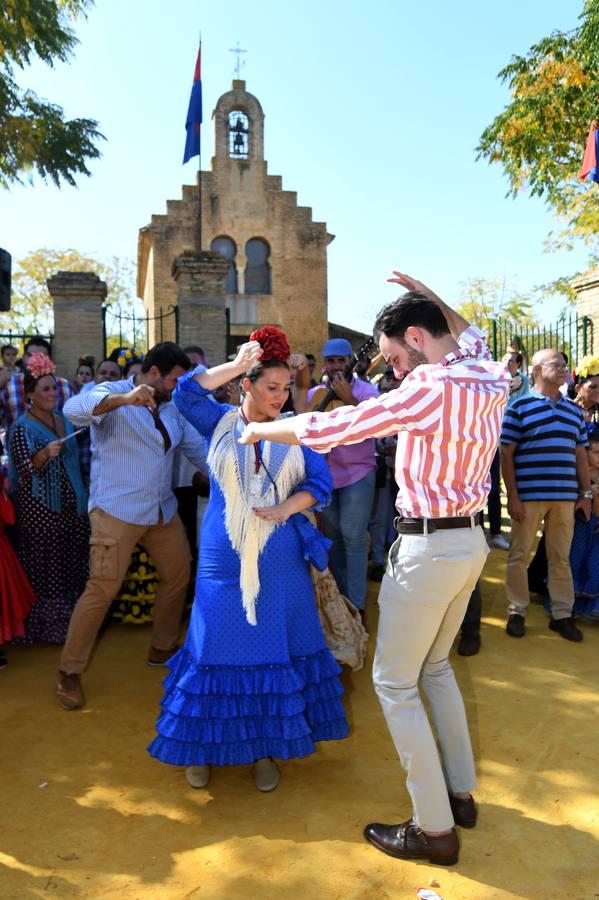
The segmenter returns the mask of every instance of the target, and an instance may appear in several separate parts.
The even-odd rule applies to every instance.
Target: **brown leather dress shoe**
[[[146,664],[151,667],[156,667],[165,666],[170,659],[180,648],[178,644],[169,650],[161,650],[152,646],[150,649]]]
[[[364,831],[364,835],[367,841],[386,854],[400,859],[411,860],[425,859],[434,864],[446,866],[456,865],[459,855],[459,841],[455,828],[446,834],[434,837],[426,834],[414,823],[412,818],[403,823],[394,825],[374,823],[367,825]]]
[[[452,812],[456,825],[465,828],[474,828],[476,824],[478,811],[474,800],[471,796],[467,799],[459,798],[449,794],[449,800]]]
[[[63,709],[70,710],[74,710],[82,708],[85,704],[85,700],[81,684],[81,676],[75,673],[69,674],[59,670],[57,686],[57,695],[59,703]]]

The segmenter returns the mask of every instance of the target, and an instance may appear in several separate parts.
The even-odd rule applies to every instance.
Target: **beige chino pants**
[[[60,660],[60,670],[70,674],[82,673],[86,667],[102,622],[121,585],[129,565],[132,549],[140,541],[151,556],[160,578],[153,611],[151,645],[160,650],[170,650],[176,643],[179,636],[180,622],[190,575],[190,550],[185,530],[177,514],[169,522],[151,526],[130,524],[114,517],[97,508],[90,512],[91,535],[90,540],[90,576],[85,588],[74,609]]]
[[[523,522],[512,521],[511,544],[507,565],[506,584],[509,614],[526,615],[530,600],[527,569],[533,544],[540,525],[544,521],[545,538],[548,566],[548,588],[551,599],[552,615],[554,619],[571,617],[575,597],[569,557],[574,527],[574,501],[525,501],[526,516]]]
[[[448,658],[449,651],[462,622],[471,595],[489,552],[482,528],[477,526],[471,529],[439,530],[430,535],[414,536],[401,535],[391,548],[387,572],[384,576],[379,597],[380,614],[373,672],[374,683],[389,729],[407,776],[407,785],[413,805],[413,819],[425,831],[445,831],[454,825],[447,792],[471,792],[476,784],[475,767],[463,700]],[[419,691],[419,681],[427,695],[440,746],[442,761]]]

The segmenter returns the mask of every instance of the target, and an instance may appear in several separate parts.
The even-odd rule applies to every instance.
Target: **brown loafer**
[[[57,695],[60,706],[66,710],[74,710],[82,708],[85,704],[85,700],[81,684],[81,675],[76,673],[69,674],[59,670],[57,685]]]
[[[414,823],[412,818],[403,823],[392,825],[373,823],[366,826],[364,833],[365,839],[378,849],[390,856],[401,859],[410,860],[424,859],[434,864],[446,866],[452,866],[458,862],[459,852],[459,841],[455,828],[446,834],[434,837],[426,834]]]
[[[471,796],[467,799],[459,798],[449,794],[449,800],[455,823],[459,826],[465,828],[474,828],[477,820],[477,808],[474,800]]]
[[[169,650],[161,650],[152,646],[151,645],[148,657],[146,661],[146,665],[153,667],[165,666],[167,663],[175,654],[180,648],[178,644]]]

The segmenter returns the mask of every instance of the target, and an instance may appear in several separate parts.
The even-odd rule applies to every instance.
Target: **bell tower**
[[[213,112],[215,148],[215,160],[220,161],[226,159],[249,163],[264,163],[264,113],[260,104],[256,97],[246,91],[244,80],[233,80],[232,89],[220,97]]]

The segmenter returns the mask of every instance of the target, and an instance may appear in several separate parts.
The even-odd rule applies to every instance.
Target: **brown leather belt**
[[[472,528],[482,525],[482,514],[479,513],[473,516],[437,518],[429,519],[402,517],[397,517],[394,521],[395,528],[399,534],[420,535],[430,534],[438,530],[465,528]]]

